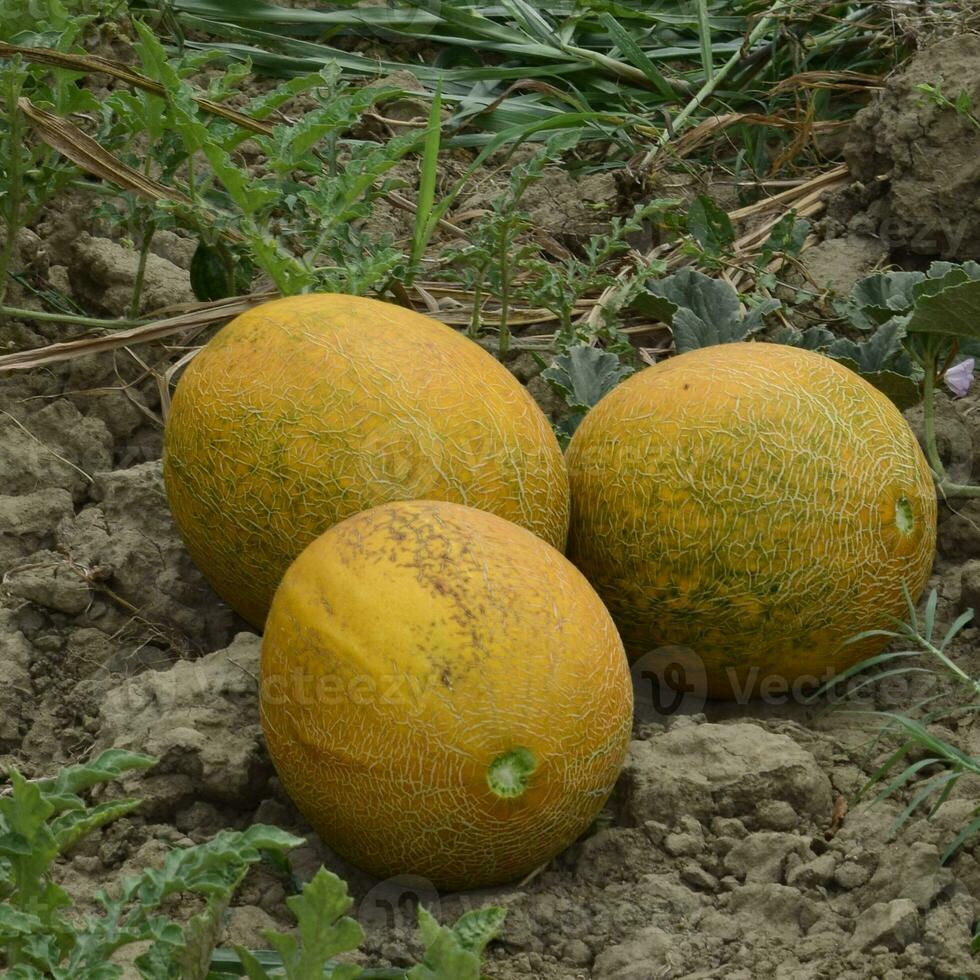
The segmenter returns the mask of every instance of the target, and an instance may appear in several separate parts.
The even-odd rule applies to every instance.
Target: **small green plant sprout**
[[[498,324],[498,352],[505,355],[511,346],[510,313],[515,293],[515,279],[537,253],[537,247],[525,239],[531,227],[530,216],[520,207],[527,190],[543,178],[546,168],[572,149],[579,141],[576,133],[559,133],[548,140],[545,145],[526,160],[516,165],[511,172],[506,189],[494,199],[486,216],[469,227],[466,244],[446,251],[443,256],[473,293],[473,310],[468,330],[469,336],[476,338],[483,333],[483,306],[488,294],[499,303]]]
[[[55,862],[86,836],[138,808],[140,800],[127,798],[91,804],[83,797],[86,791],[156,764],[151,757],[120,750],[106,750],[88,763],[70,766],[51,778],[27,780],[14,768],[7,773],[8,786],[0,790],[0,975],[11,980],[116,980],[124,971],[112,958],[120,950],[138,943],[143,947],[133,964],[144,980],[219,980],[223,977],[247,975],[252,980],[313,980],[321,977],[348,980],[395,977],[405,980],[480,980],[480,954],[502,925],[504,912],[494,907],[468,912],[451,928],[439,926],[423,908],[418,912],[426,951],[422,964],[407,971],[365,970],[335,958],[359,946],[363,936],[359,926],[344,915],[352,903],[344,883],[323,868],[288,904],[298,920],[298,934],[267,933],[271,951],[216,950],[224,916],[234,894],[250,868],[265,858],[287,869],[286,853],[304,840],[276,828],[255,824],[243,832],[224,831],[203,844],[169,851],[160,866],[126,878],[95,896],[100,912],[85,915],[53,877]],[[198,894],[204,908],[182,923],[161,912],[169,898],[178,894]]]
[[[871,712],[883,722],[874,744],[888,736],[898,736],[900,744],[873,773],[857,795],[860,800],[874,793],[871,805],[894,796],[905,787],[915,784],[910,800],[895,820],[895,833],[916,813],[925,807],[931,817],[949,797],[957,782],[965,775],[980,775],[980,759],[960,750],[929,728],[942,720],[979,711],[980,683],[961,669],[947,652],[950,645],[973,618],[973,609],[963,612],[940,639],[936,634],[937,591],[930,592],[921,621],[907,593],[908,619],[891,630],[866,631],[849,640],[852,644],[871,636],[884,636],[904,647],[866,659],[835,677],[813,695],[813,700],[843,689],[839,703],[845,705],[863,690],[888,678],[922,675],[934,677],[939,690],[920,700],[911,713]],[[972,819],[950,842],[941,858],[945,864],[967,840],[980,831],[980,807]],[[947,702],[943,707],[930,707],[941,701]]]
[[[940,86],[927,83],[922,83],[916,86],[916,90],[925,96],[927,101],[941,108],[951,109],[976,128],[980,130],[980,119],[974,112],[974,107],[972,99],[968,91],[962,90],[955,99],[951,99],[944,94]]]
[[[609,347],[625,353],[631,350],[628,341],[617,329],[618,311],[634,304],[636,297],[643,292],[650,276],[662,273],[665,267],[661,260],[641,256],[627,269],[617,273],[613,267],[614,261],[630,250],[629,239],[675,204],[672,200],[656,199],[636,207],[626,218],[613,217],[608,233],[592,237],[585,243],[581,254],[572,252],[563,260],[551,262],[538,257],[528,263],[528,277],[522,287],[522,295],[529,304],[545,308],[555,315],[559,324],[556,340],[557,350],[563,351],[578,343],[590,344],[596,340],[604,340]],[[575,322],[575,312],[580,298],[606,290],[605,300],[597,308],[600,315],[598,323],[591,321]]]
[[[563,445],[567,443],[589,410],[596,405],[601,398],[634,372],[633,368],[622,363],[616,354],[585,344],[580,344],[571,347],[554,359],[553,363],[542,372],[542,378],[561,395],[572,413],[556,427],[556,432]]]

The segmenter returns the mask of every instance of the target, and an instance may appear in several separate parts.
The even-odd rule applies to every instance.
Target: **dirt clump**
[[[845,219],[850,232],[877,236],[890,251],[955,260],[974,259],[980,252],[980,157],[975,153],[978,134],[976,121],[948,104],[965,95],[973,106],[980,105],[980,35],[969,33],[944,39],[919,52],[902,69],[886,81],[882,91],[867,108],[856,114],[844,153],[856,183],[842,199],[850,204],[837,214],[838,221]],[[931,86],[946,100],[942,101],[919,90],[924,85]]]

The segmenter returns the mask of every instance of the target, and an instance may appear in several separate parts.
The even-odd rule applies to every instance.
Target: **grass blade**
[[[606,29],[616,45],[635,67],[640,70],[666,100],[673,101],[677,100],[677,93],[628,31],[610,14],[604,11],[600,16],[600,22]]]
[[[710,83],[714,78],[714,72],[712,34],[707,0],[698,0],[698,30],[701,49],[701,59],[705,80]]]
[[[965,826],[956,836],[947,847],[943,853],[941,859],[941,863],[945,864],[953,855],[968,839],[976,834],[980,829],[980,815],[978,815]]]
[[[417,270],[424,250],[435,228],[439,218],[433,212],[435,193],[439,164],[439,154],[442,136],[442,123],[441,116],[442,102],[441,87],[437,86],[428,121],[428,127],[421,165],[421,175],[411,253],[411,275]]]

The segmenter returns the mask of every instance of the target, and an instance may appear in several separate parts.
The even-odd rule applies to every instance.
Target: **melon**
[[[934,555],[937,503],[930,469],[904,417],[884,395],[846,367],[819,354],[775,344],[733,343],[700,349],[668,359],[631,377],[599,402],[576,432],[566,452],[573,498],[569,553],[604,599],[620,629],[629,657],[640,658],[655,674],[659,658],[697,665],[682,682],[712,698],[800,692],[883,648],[885,640],[876,636],[851,645],[846,642],[862,631],[891,627],[906,611],[904,591],[917,598],[928,579]]]
[[[218,593],[246,619],[261,629],[274,591],[290,562],[318,535],[342,519],[387,501],[424,498],[448,500],[487,510],[528,528],[557,548],[564,549],[569,509],[566,471],[561,451],[546,418],[528,393],[504,367],[475,343],[431,318],[376,300],[336,294],[313,294],[272,301],[248,311],[225,326],[191,362],[176,388],[165,431],[163,475],[173,515],[190,553]]]
[[[267,744],[284,788],[323,840],[348,860],[380,878],[408,874],[425,877],[438,888],[473,888],[516,879],[549,860],[585,831],[611,792],[625,755],[631,728],[632,690],[626,656],[611,617],[584,577],[563,555],[527,530],[488,513],[448,502],[424,501],[385,504],[338,523],[308,546],[287,571],[270,610],[262,645],[260,708]]]

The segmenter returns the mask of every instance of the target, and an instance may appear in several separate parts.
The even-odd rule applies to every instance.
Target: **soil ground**
[[[524,884],[477,893],[438,895],[424,881],[373,881],[339,859],[311,834],[280,788],[264,748],[255,708],[259,638],[218,599],[189,559],[170,520],[160,472],[160,385],[144,368],[172,362],[172,349],[142,348],[143,365],[127,353],[90,357],[0,379],[0,759],[37,775],[111,745],[132,747],[161,757],[157,768],[124,788],[147,799],[142,809],[81,846],[58,871],[77,894],[88,895],[117,876],[159,859],[165,847],[202,841],[220,830],[266,821],[302,833],[309,843],[293,856],[297,877],[305,880],[323,863],[349,880],[368,939],[365,960],[404,965],[417,951],[412,902],[421,900],[447,921],[475,904],[500,903],[510,911],[502,936],[490,949],[487,973],[498,980],[653,980],[659,978],[910,980],[980,976],[968,948],[980,908],[980,841],[970,842],[943,868],[939,854],[980,805],[980,785],[964,779],[932,820],[919,813],[897,835],[891,832],[902,801],[858,806],[857,791],[889,752],[873,739],[877,723],[861,712],[795,703],[708,704],[667,719],[640,708],[629,759],[613,798],[590,834]],[[980,164],[940,111],[909,98],[916,79],[946,74],[949,90],[967,86],[980,104],[980,39],[969,36],[945,40],[915,61],[856,122],[847,152],[858,181],[830,207],[822,243],[803,258],[810,274],[832,290],[890,259],[912,265],[932,256],[980,259],[980,242],[957,201],[980,202]],[[102,236],[83,200],[67,198],[20,238],[19,271],[62,287],[89,313],[123,313],[135,271],[135,253]],[[943,509],[933,585],[939,590],[941,625],[980,599],[980,504]],[[290,921],[284,901],[293,884],[271,868],[252,872],[228,916],[226,940],[261,946],[259,930]],[[980,426],[976,398],[943,402],[940,433],[948,464],[959,479],[980,476]],[[161,232],[147,270],[147,308],[189,300],[189,241]],[[64,328],[0,323],[0,341],[10,349],[38,346],[65,336]],[[900,710],[924,695],[927,679],[916,687],[882,684],[859,707]],[[967,715],[942,732],[965,751],[980,752],[980,727]],[[961,667],[978,676],[977,628],[967,628],[952,654]],[[539,396],[544,388],[521,361],[515,369]],[[578,197],[591,200],[609,189],[591,186]],[[941,186],[934,160],[945,161]],[[7,299],[28,306],[29,294]]]

